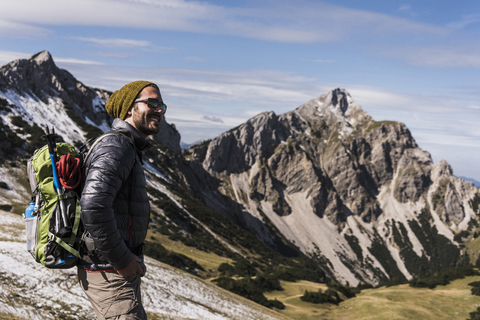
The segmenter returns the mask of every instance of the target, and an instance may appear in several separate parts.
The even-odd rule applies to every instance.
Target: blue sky
[[[420,147],[431,153],[435,163],[444,158],[452,165],[455,174],[480,180],[480,1],[421,0],[413,1],[380,0],[362,1],[269,0],[259,1],[240,0],[224,1],[142,0],[18,0],[2,2],[0,13],[0,65],[48,49],[57,65],[68,70],[86,85],[114,91],[132,80],[145,79],[157,82],[168,107],[167,121],[176,125],[186,143],[215,137],[261,112],[274,111],[279,114],[292,110],[311,99],[337,87],[347,89],[357,103],[376,120],[393,120],[406,123]]]

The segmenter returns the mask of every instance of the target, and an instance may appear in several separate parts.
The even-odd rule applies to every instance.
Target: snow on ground
[[[40,320],[52,318],[54,314],[68,316],[72,319],[95,319],[94,314],[89,302],[78,284],[75,268],[64,270],[50,270],[35,262],[31,255],[26,250],[24,224],[22,216],[0,211],[0,311],[22,319]],[[147,273],[142,282],[142,291],[145,309],[149,313],[164,316],[168,319],[203,319],[207,320],[240,319],[286,319],[282,315],[233,294],[187,273],[146,257]]]
[[[73,144],[73,141],[84,140],[81,134],[82,130],[77,125],[67,114],[63,105],[63,101],[59,98],[48,98],[48,103],[41,101],[34,97],[28,95],[20,96],[16,93],[8,89],[4,95],[8,102],[17,106],[11,110],[17,115],[21,115],[23,119],[31,123],[35,123],[44,129],[47,125],[49,128],[54,127],[56,133],[62,136],[66,142]],[[10,123],[7,116],[3,117],[5,123]]]

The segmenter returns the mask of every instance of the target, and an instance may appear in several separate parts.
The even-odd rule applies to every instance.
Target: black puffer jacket
[[[82,266],[92,270],[105,269],[112,269],[121,270],[129,265],[133,258],[132,250],[143,244],[147,233],[150,213],[150,209],[146,187],[146,183],[140,152],[150,147],[149,143],[129,124],[120,119],[115,119],[111,128],[115,130],[127,131],[133,140],[122,134],[106,136],[93,148],[85,164],[85,175],[84,186],[81,198],[82,220],[84,227],[95,244],[95,257],[90,256],[94,263]]]

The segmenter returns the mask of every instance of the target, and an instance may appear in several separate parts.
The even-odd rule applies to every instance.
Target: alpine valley
[[[404,282],[420,275],[430,275],[439,270],[476,262],[479,250],[474,246],[479,220],[480,191],[474,184],[454,176],[448,162],[433,163],[429,153],[418,146],[407,127],[399,122],[372,120],[344,89],[334,89],[287,113],[264,112],[213,139],[184,149],[180,148],[180,135],[173,124],[162,121],[159,135],[149,138],[154,147],[143,156],[152,209],[149,236],[147,240],[147,255],[207,280],[230,274],[245,277],[276,275],[279,280],[335,281],[352,286],[363,284],[376,285],[390,281]],[[112,120],[103,108],[111,92],[86,86],[65,70],[59,69],[48,52],[44,51],[26,59],[16,60],[0,68],[0,209],[20,215],[30,200],[30,189],[26,176],[26,159],[38,148],[45,144],[42,138],[46,126],[53,127],[61,139],[77,146],[109,129]],[[199,301],[196,309],[181,319],[282,319],[282,315],[265,308],[260,310],[246,304],[242,313],[221,317],[205,316],[205,312],[220,315],[221,303],[207,305]],[[187,252],[177,252],[165,242],[180,244],[211,257],[209,263]],[[150,314],[165,314],[160,307],[146,304]],[[171,287],[165,280],[165,288],[180,296],[182,286]],[[280,308],[270,299],[262,305],[272,308]],[[186,282],[198,281],[185,273]],[[146,290],[162,290],[151,284]],[[2,237],[2,249],[9,240]],[[6,277],[7,270],[0,270],[1,277]],[[208,294],[222,296],[222,291]],[[261,318],[254,312],[265,312]]]

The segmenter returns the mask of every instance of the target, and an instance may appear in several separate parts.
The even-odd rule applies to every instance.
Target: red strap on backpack
[[[62,186],[67,189],[75,189],[79,184],[81,180],[80,159],[76,158],[72,158],[70,153],[62,155],[56,164],[58,178]],[[74,185],[70,184],[74,183]]]

